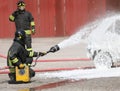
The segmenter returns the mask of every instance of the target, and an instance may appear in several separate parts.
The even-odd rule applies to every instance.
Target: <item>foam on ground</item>
[[[101,77],[119,77],[120,75],[120,68],[112,68],[110,69],[84,69],[80,70],[82,69],[78,70],[66,71],[55,72],[51,72],[41,73],[37,76],[40,77],[42,79],[52,78],[67,79],[75,80],[86,79],[103,78]]]

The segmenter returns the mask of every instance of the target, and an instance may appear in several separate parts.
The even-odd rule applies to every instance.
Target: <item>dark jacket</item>
[[[8,51],[7,60],[7,65],[10,66],[19,66],[21,63],[25,64],[23,63],[27,64],[31,63],[30,64],[33,62],[29,62],[27,59],[27,58],[32,57],[36,57],[38,54],[38,52],[35,52],[31,51],[31,52],[26,50],[24,44],[21,43],[21,42],[14,40],[13,44],[12,45]],[[32,55],[30,54],[33,53],[32,54]]]
[[[34,21],[34,19],[31,13],[25,10],[22,11],[21,10],[17,10],[13,12],[11,16],[12,16],[12,18],[10,16],[9,19],[11,21],[15,22],[16,30],[24,29],[23,30],[30,30],[31,29],[31,24],[30,24],[32,21]],[[12,18],[14,18],[12,19]]]

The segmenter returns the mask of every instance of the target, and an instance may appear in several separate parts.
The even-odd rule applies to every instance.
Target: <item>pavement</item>
[[[87,79],[77,80],[70,80],[55,78],[50,78],[42,79],[38,76],[39,74],[39,72],[37,72],[35,77],[31,79],[31,83],[17,84],[8,84],[8,82],[9,78],[8,78],[7,74],[0,74],[0,79],[1,77],[0,84],[0,91],[119,91],[120,87],[119,85],[120,83],[120,77],[101,78],[92,79],[86,80]],[[76,45],[74,45],[58,51],[59,52],[54,53],[50,53],[44,56],[45,57],[40,57],[39,60],[61,60],[85,58],[87,58],[86,51],[86,49],[87,43],[83,41],[83,42]],[[42,70],[46,69],[63,68],[73,68],[90,66],[94,66],[93,61],[78,61],[72,60],[74,61],[51,62],[38,62],[36,66],[32,69],[37,69]],[[37,51],[41,51],[45,52],[49,50],[50,48],[51,47],[55,45],[68,38],[69,37],[59,37],[53,38],[55,37],[51,37],[49,38],[33,38],[32,44],[33,48],[33,50]],[[5,56],[7,55],[7,52],[12,43],[13,40],[11,39],[0,39],[0,44],[1,48],[0,53],[1,54]],[[2,67],[6,66],[6,59],[0,57],[0,61],[1,61],[0,67]],[[45,73],[44,71],[43,73]],[[42,75],[42,72],[41,73]]]

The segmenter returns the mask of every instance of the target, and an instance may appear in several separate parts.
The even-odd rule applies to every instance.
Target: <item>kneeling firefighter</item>
[[[10,82],[16,82],[16,73],[15,69],[16,71],[15,67],[18,67],[18,69],[24,69],[26,65],[29,67],[29,76],[30,78],[35,76],[35,72],[31,69],[30,65],[32,64],[32,61],[28,59],[31,57],[44,56],[45,54],[44,52],[40,52],[28,51],[25,49],[25,34],[24,30],[18,30],[17,32],[16,30],[15,37],[13,43],[8,51],[7,60],[7,64],[9,67],[10,73],[8,75],[10,79]]]

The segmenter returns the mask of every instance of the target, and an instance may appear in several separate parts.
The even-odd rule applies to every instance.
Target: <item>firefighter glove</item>
[[[51,47],[49,51],[49,52],[53,52],[53,53],[61,49],[58,47],[60,46],[56,45],[52,47]]]
[[[30,67],[32,65],[29,63],[26,65]]]
[[[40,52],[39,51],[38,56],[42,56],[46,55],[46,52]]]
[[[32,34],[35,34],[35,29],[33,27],[32,32]]]

